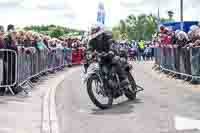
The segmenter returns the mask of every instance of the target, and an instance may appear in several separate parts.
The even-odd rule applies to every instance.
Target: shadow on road
[[[137,104],[144,103],[139,99],[137,99],[133,101],[129,101],[129,100],[116,104],[113,105],[111,109],[104,110],[98,109],[92,109],[91,114],[96,115],[113,115],[124,114],[128,114],[133,112],[135,110],[133,109],[135,104]]]

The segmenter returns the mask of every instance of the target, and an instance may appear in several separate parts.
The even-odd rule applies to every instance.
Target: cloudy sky
[[[157,9],[159,6],[161,17],[166,17],[168,9],[175,12],[175,17],[178,21],[179,17],[179,0],[0,0],[0,17],[1,19],[0,24],[5,26],[7,24],[12,23],[17,25],[46,24],[51,24],[64,25],[69,27],[76,28],[87,29],[89,25],[94,24],[96,20],[97,8],[98,4],[100,1],[104,3],[106,12],[106,25],[111,26],[115,25],[120,19],[125,18],[128,14],[133,14],[137,15],[141,13],[150,13],[157,14]],[[199,20],[200,16],[198,13],[200,9],[200,0],[184,0],[184,20]]]

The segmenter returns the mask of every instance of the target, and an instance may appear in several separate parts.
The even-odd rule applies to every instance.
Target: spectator
[[[16,81],[15,76],[16,78],[15,74],[16,76],[15,69],[16,61],[15,59],[16,55],[14,53],[10,52],[6,52],[3,54],[7,56],[4,56],[4,84],[12,84]],[[7,32],[8,30],[8,35],[6,35],[4,39],[6,48],[8,49],[15,50],[17,53],[17,31],[16,33],[15,29],[13,25],[8,25]]]
[[[176,31],[176,35],[177,41],[176,43],[180,46],[178,47],[183,47],[188,43],[189,39],[187,34],[183,31]]]
[[[144,40],[140,40],[140,42],[138,44],[138,56],[139,62],[143,56],[143,55],[144,50],[145,46],[144,42],[145,44]]]
[[[46,47],[46,49],[47,47],[49,51],[48,39],[49,40],[48,36],[45,36],[43,41]]]
[[[172,32],[171,35],[171,44],[176,44],[177,40],[175,33],[176,32]]]
[[[137,53],[137,49],[136,45],[132,45],[129,49],[129,52],[130,60],[136,60]]]
[[[7,32],[11,32],[15,30],[15,29],[14,25],[10,24],[9,24],[7,28]]]
[[[11,27],[14,25],[9,25],[7,29],[8,29],[8,34],[6,36],[4,40],[5,40],[5,42],[6,48],[11,49],[17,51],[17,33],[15,29],[13,28],[15,27]]]
[[[0,25],[0,49],[1,49],[5,48],[4,35],[5,34],[4,31],[4,27]]]
[[[151,57],[152,50],[150,46],[148,45],[150,44],[147,44],[144,51],[145,59],[145,60],[149,60]]]
[[[4,81],[4,76],[3,78],[4,68],[4,63],[3,65],[4,61],[3,63],[5,51],[4,53],[0,53],[0,86]],[[2,26],[0,26],[0,49],[1,49],[5,48],[4,35],[4,27]]]

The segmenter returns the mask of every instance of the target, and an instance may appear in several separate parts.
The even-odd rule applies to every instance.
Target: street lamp
[[[169,22],[170,21],[174,20],[173,19],[174,12],[172,11],[168,11]]]
[[[184,27],[182,26],[184,26],[183,19],[183,0],[180,0],[180,13],[181,27],[182,32],[183,30]]]

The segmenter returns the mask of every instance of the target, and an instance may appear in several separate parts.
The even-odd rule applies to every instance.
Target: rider
[[[113,63],[116,68],[118,76],[119,74],[120,84],[123,89],[124,88],[128,87],[129,81],[127,77],[126,72],[122,68],[120,62],[120,52],[117,56],[116,54],[116,51],[111,47],[113,43],[114,42],[112,33],[108,31],[105,31],[102,27],[98,26],[94,27],[93,27],[91,32],[92,32],[91,38],[89,40],[88,46],[88,50],[92,52],[93,53],[105,53],[109,56],[106,56],[105,61],[104,60],[103,65],[107,65]]]

